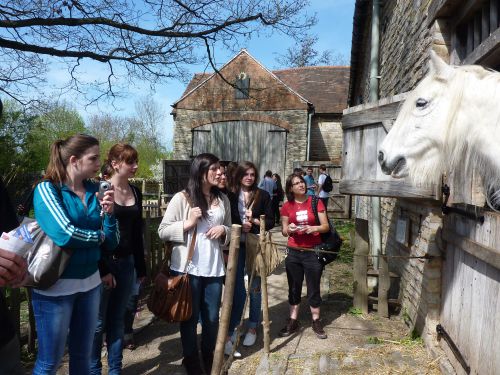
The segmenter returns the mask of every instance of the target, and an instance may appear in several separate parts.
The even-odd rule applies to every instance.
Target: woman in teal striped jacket
[[[44,290],[34,289],[32,299],[38,337],[38,354],[33,374],[55,374],[62,358],[67,340],[70,360],[69,374],[89,374],[91,349],[98,315],[101,287],[101,281],[98,270],[98,264],[101,254],[101,245],[111,250],[117,246],[119,238],[116,220],[113,215],[114,197],[113,189],[108,190],[100,201],[97,197],[98,184],[89,180],[97,175],[100,169],[99,148],[98,140],[88,135],[76,135],[63,140],[56,141],[51,147],[50,160],[44,180],[35,188],[34,199],[35,216],[40,226],[56,245],[74,250],[69,263],[60,278],[53,286]]]

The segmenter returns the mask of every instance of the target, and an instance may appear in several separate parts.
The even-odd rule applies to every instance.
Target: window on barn
[[[452,49],[451,62],[455,64],[459,64],[463,65],[480,63],[482,65],[497,69],[500,67],[500,0],[477,0],[473,1],[460,2],[454,9],[450,15],[451,37],[451,45]]]
[[[235,83],[235,98],[238,99],[248,99],[249,97],[250,85],[250,79],[246,73],[243,72],[239,74],[237,79]]]

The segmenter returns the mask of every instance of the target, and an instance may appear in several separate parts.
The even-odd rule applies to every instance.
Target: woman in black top
[[[134,282],[134,267],[137,276],[137,280],[142,282],[146,275],[146,270],[143,241],[142,202],[142,193],[127,181],[134,176],[138,168],[138,155],[136,150],[128,144],[116,144],[110,148],[106,162],[109,180],[113,185],[115,192],[115,215],[119,223],[120,241],[112,256],[104,254],[100,269],[104,289],[101,304],[98,324],[94,340],[92,359],[91,375],[101,374],[102,367],[101,360],[101,352],[104,332],[106,334],[109,374],[120,374],[122,365],[122,354],[124,330],[124,319],[126,307],[131,295]]]
[[[265,226],[267,231],[274,227],[274,214],[269,193],[257,187],[258,175],[257,169],[253,163],[246,161],[239,164],[235,171],[232,189],[228,194],[231,206],[231,213],[232,223],[242,225],[242,230],[234,294],[232,311],[229,326],[228,335],[232,335],[240,320],[246,297],[245,285],[244,281],[246,257],[245,234],[249,232],[257,235],[260,231],[260,216],[265,214]],[[243,346],[250,346],[255,343],[256,335],[256,329],[260,321],[261,303],[260,277],[254,276],[253,283],[250,287],[250,296],[249,319],[247,325],[248,330],[243,342]],[[232,349],[232,344],[229,336],[225,349],[227,355]],[[235,352],[234,357],[241,357],[241,353]],[[247,268],[246,273],[250,274],[251,270]]]

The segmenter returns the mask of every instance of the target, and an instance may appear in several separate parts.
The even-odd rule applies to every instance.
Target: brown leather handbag
[[[170,323],[188,321],[192,315],[192,295],[187,268],[190,263],[193,256],[196,240],[197,228],[195,227],[189,249],[187,262],[184,271],[183,275],[170,275],[170,270],[167,262],[165,262],[155,279],[153,289],[148,300],[147,305],[150,311],[157,317]]]

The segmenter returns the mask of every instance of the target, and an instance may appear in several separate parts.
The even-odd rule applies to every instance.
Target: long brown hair
[[[128,144],[124,143],[117,143],[111,147],[107,155],[107,158],[104,163],[107,167],[108,174],[108,178],[114,175],[115,171],[112,167],[112,160],[119,163],[124,162],[128,164],[131,164],[138,161],[138,153],[136,149],[132,146]]]
[[[241,181],[246,172],[250,169],[253,169],[255,172],[255,180],[253,184],[250,188],[251,191],[254,192],[257,190],[258,186],[259,174],[258,170],[255,165],[255,164],[249,161],[244,161],[239,163],[234,173],[233,183],[231,188],[234,193],[238,193],[241,188]]]
[[[81,158],[89,148],[99,145],[99,141],[94,137],[83,134],[78,134],[69,137],[63,140],[55,140],[52,145],[51,144],[49,162],[44,177],[44,179],[56,184],[61,184],[67,177],[67,173],[66,168],[69,162],[70,157],[73,156]]]

